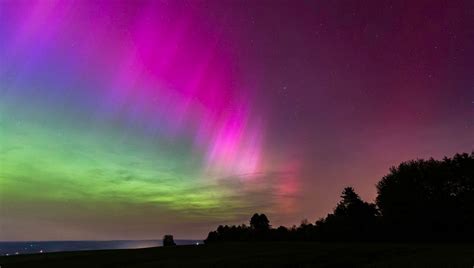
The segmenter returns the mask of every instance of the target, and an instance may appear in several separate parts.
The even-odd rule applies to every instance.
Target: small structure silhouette
[[[174,241],[173,235],[165,235],[163,238],[163,246],[166,247],[172,246],[176,246],[176,243]]]

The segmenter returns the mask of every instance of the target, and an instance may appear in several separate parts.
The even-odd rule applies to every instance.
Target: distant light
[[[40,250],[40,253],[43,253],[43,250]]]
[[[6,256],[9,256],[8,252],[7,254],[6,252]]]
[[[199,245],[199,242],[196,242],[196,245]]]
[[[15,252],[16,255],[20,254],[18,253],[20,252]]]

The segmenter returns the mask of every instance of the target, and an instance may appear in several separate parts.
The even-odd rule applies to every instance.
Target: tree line
[[[306,220],[301,221],[300,226],[272,228],[266,215],[256,213],[251,217],[249,226],[244,224],[237,226],[219,226],[216,231],[211,231],[204,243],[212,243],[224,241],[379,241],[474,241],[474,151],[470,153],[457,154],[450,158],[446,157],[441,160],[430,159],[426,160],[421,159],[404,162],[397,166],[390,168],[389,174],[385,176],[376,184],[377,192],[375,203],[364,202],[352,187],[346,187],[341,194],[341,200],[330,214],[312,223]]]

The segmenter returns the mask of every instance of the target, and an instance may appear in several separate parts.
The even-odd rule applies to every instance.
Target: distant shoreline
[[[119,267],[149,267],[162,266],[225,267],[237,267],[261,265],[275,267],[301,266],[308,267],[407,267],[472,267],[474,260],[474,243],[438,243],[434,244],[420,243],[377,243],[373,242],[357,243],[285,242],[279,242],[268,242],[226,243],[208,245],[190,246],[161,247],[138,249],[104,250],[65,252],[0,257],[0,266],[5,267]]]
[[[75,240],[53,241],[0,241],[0,256],[22,255],[39,253],[62,252],[71,252],[78,251],[99,250],[130,249],[156,247],[162,247],[162,239],[150,239],[148,240]],[[203,240],[178,239],[174,241],[179,245],[189,245],[202,244]]]

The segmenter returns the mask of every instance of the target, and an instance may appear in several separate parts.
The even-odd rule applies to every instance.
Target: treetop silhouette
[[[238,226],[219,226],[216,231],[210,232],[205,242],[210,243],[222,241],[283,240],[352,241],[397,240],[409,241],[416,240],[428,241],[465,240],[474,241],[474,152],[470,153],[457,154],[450,158],[408,161],[390,169],[389,173],[377,183],[377,195],[375,204],[363,201],[352,187],[346,187],[341,194],[341,200],[330,214],[316,221],[314,225],[305,220],[297,227],[289,229],[283,226],[272,229],[269,221],[265,214],[255,213],[250,220],[250,228],[244,225]]]

